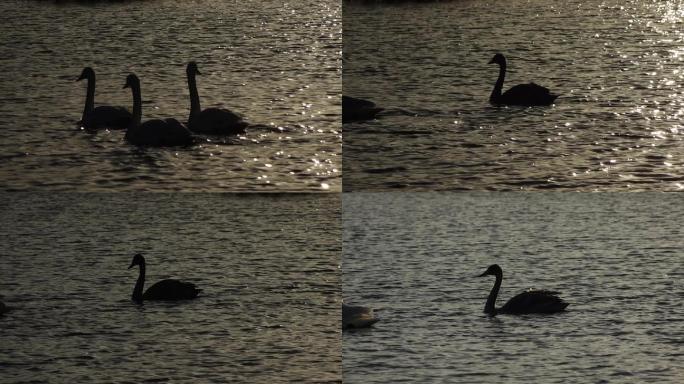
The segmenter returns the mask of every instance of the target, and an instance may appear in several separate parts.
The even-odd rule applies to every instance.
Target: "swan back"
[[[549,89],[534,83],[530,83],[528,84],[521,84],[513,87],[502,94],[499,102],[503,104],[512,105],[530,106],[539,105],[551,105],[559,95],[552,94]]]
[[[503,306],[497,311],[500,313],[518,314],[539,313],[554,313],[564,311],[569,304],[557,296],[559,292],[543,290],[534,290],[530,289],[517,295],[512,298]]]
[[[376,317],[375,317],[373,309],[361,306],[350,306],[343,303],[342,306],[342,329],[359,328],[368,327],[380,320]]]
[[[384,109],[376,106],[376,104],[370,101],[343,95],[342,98],[342,106],[343,122],[347,122],[367,120],[375,118],[377,114]]]
[[[183,300],[196,298],[202,289],[198,289],[195,284],[173,279],[166,279],[156,283],[147,289],[143,295],[143,300]]]

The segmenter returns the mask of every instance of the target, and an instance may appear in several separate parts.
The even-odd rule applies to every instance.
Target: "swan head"
[[[496,53],[493,58],[489,61],[489,64],[493,64],[495,63],[501,65],[506,65],[506,60],[503,54],[499,53]]]
[[[130,269],[137,265],[141,265],[144,266],[145,264],[145,260],[142,254],[139,253],[135,255],[134,256],[130,265],[128,268],[129,269]]]
[[[95,77],[95,73],[93,69],[90,67],[85,67],[82,71],[79,77],[76,81],[80,81],[86,79],[94,78]]]
[[[139,86],[140,83],[138,77],[134,74],[129,74],[126,79],[126,82],[123,88],[128,88],[136,86],[140,87]]]
[[[187,66],[186,71],[188,75],[194,74],[198,74],[201,75],[201,73],[198,69],[196,62],[192,61],[190,61]]]
[[[502,269],[496,264],[494,264],[489,266],[485,272],[480,275],[477,276],[480,277],[491,275],[496,276],[502,275]]]

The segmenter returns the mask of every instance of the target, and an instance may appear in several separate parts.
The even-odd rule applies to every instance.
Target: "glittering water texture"
[[[455,1],[391,5],[344,3],[344,94],[373,100],[387,109],[379,121],[345,124],[344,151],[345,191],[400,189],[481,190],[559,189],[570,190],[679,190],[684,188],[684,151],[682,143],[684,111],[684,1],[568,1],[557,3],[534,1]],[[561,94],[555,106],[529,108],[489,106],[488,99],[498,74],[498,66],[486,64],[499,51],[508,57],[508,72],[503,89],[533,81]]]
[[[292,383],[341,381],[341,346],[339,326],[339,291],[340,219],[338,195],[283,195],[161,194],[122,193],[114,194],[7,194],[1,195],[0,300],[15,309],[0,317],[0,369],[3,383],[57,382]],[[204,290],[196,300],[175,303],[149,302],[137,306],[130,298],[139,270],[127,269],[135,252],[143,252],[147,260],[147,287],[163,278],[178,278],[195,283]]]
[[[681,196],[660,194],[469,193],[454,194],[410,193],[344,194],[343,199],[343,296],[345,301],[374,307],[382,320],[369,329],[343,333],[343,378],[345,383],[646,383],[681,383],[684,376],[684,339],[683,278],[681,222],[684,200]],[[478,276],[492,263],[500,264],[504,274],[498,305],[528,287],[558,290],[569,305],[567,312],[555,315],[499,316],[491,319],[482,312],[494,278]]]
[[[48,188],[52,190],[113,190],[266,191],[339,190],[341,186],[340,78],[341,68],[341,4],[336,1],[299,0],[286,3],[278,1],[170,1],[98,2],[94,5],[70,2],[63,6],[48,2],[0,1],[2,53],[0,57],[0,178],[8,189]],[[195,59],[203,75],[196,78],[203,108],[218,106],[242,113],[249,122],[261,125],[235,140],[211,140],[189,148],[163,149],[139,149],[124,142],[122,130],[90,134],[77,130],[76,123],[81,118],[85,97],[85,82],[75,82],[84,66],[92,66],[98,75],[95,103],[133,107],[129,89],[122,89],[127,73],[134,72],[142,79],[143,119],[173,117],[186,122],[190,106],[184,65]]]

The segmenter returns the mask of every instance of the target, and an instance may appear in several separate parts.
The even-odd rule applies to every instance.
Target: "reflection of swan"
[[[375,103],[370,101],[343,95],[342,98],[342,106],[343,122],[349,122],[373,119],[383,108],[376,107]]]
[[[188,63],[186,70],[190,96],[191,105],[190,114],[188,121],[188,128],[192,131],[198,133],[216,135],[231,135],[244,133],[248,123],[243,120],[241,116],[226,109],[218,108],[209,108],[202,110],[201,107],[195,79],[196,74],[201,74],[198,69],[196,63],[192,61]]]
[[[343,303],[342,306],[342,327],[343,329],[368,327],[380,320],[374,316],[373,309],[360,306],[350,306]]]
[[[531,106],[538,105],[551,105],[558,96],[558,95],[550,93],[549,89],[534,83],[516,85],[502,94],[502,90],[506,71],[506,59],[502,54],[498,53],[490,60],[490,64],[495,63],[500,66],[499,76],[496,82],[490,97],[490,103],[497,104]]]
[[[102,106],[94,107],[95,81],[95,73],[93,69],[89,67],[85,67],[77,81],[87,79],[87,93],[84,110],[80,124],[87,129],[91,130],[95,130],[103,128],[118,129],[125,129],[130,125],[132,118],[132,114],[123,107]]]
[[[484,312],[492,316],[500,313],[517,314],[540,313],[551,313],[563,311],[569,304],[558,297],[556,292],[541,290],[529,290],[521,293],[513,297],[501,308],[495,308],[495,304],[502,280],[502,270],[498,265],[494,264],[489,267],[486,271],[479,276],[495,275],[496,279],[495,284],[491,291],[484,308]]]
[[[143,294],[143,288],[145,280],[145,258],[140,254],[136,254],[133,259],[129,269],[136,265],[139,265],[139,276],[132,294],[132,299],[139,303],[145,300],[175,300],[192,299],[196,297],[201,290],[197,288],[194,284],[172,279],[166,279],[158,282],[153,285]]]
[[[132,144],[142,146],[155,146],[157,147],[190,145],[195,142],[190,131],[181,123],[178,120],[170,118],[163,120],[156,119],[147,121],[141,124],[142,103],[140,86],[140,82],[138,78],[135,74],[130,74],[127,78],[124,88],[131,88],[133,96],[133,120],[126,132],[125,139]]]

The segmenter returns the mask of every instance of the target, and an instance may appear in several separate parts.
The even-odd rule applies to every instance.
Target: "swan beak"
[[[495,63],[494,59],[491,59],[488,63],[488,64],[492,64]]]
[[[485,272],[481,274],[476,276],[477,277],[483,277],[488,275],[486,271]]]
[[[84,79],[85,79],[85,77],[81,75],[82,76],[79,76],[76,80],[76,81],[80,81]]]
[[[131,264],[127,269],[130,269],[134,267],[135,263],[133,261]]]
[[[123,87],[122,89],[125,89],[130,87],[130,86],[127,82]]]
[[[202,74],[197,68],[195,71],[197,75],[202,75]]]

